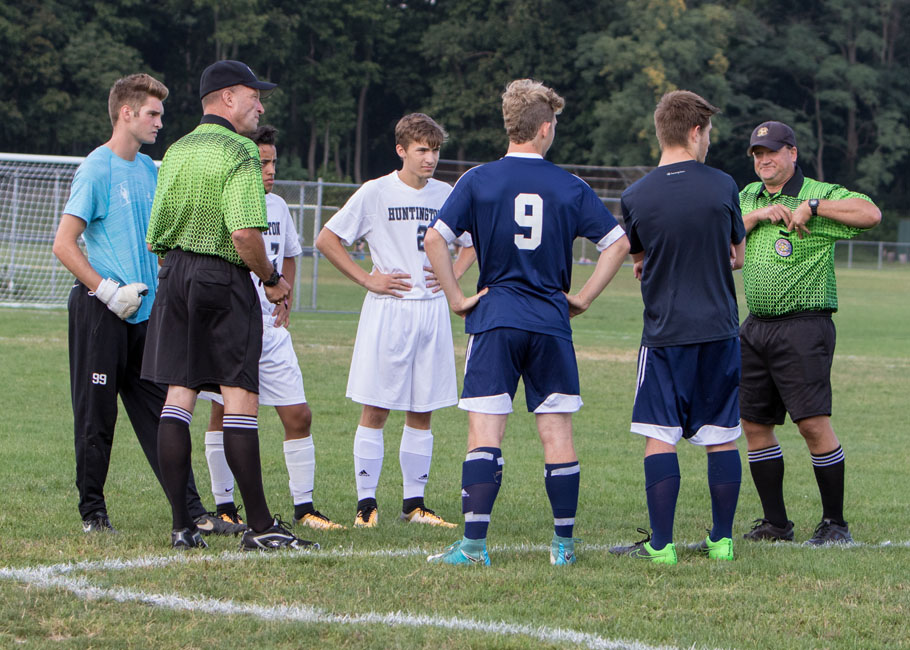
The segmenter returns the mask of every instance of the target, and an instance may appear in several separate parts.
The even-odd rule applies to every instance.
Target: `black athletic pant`
[[[76,484],[80,495],[79,510],[83,519],[98,511],[107,512],[104,496],[104,488],[109,466],[117,413],[117,398],[119,394],[140,444],[156,477],[161,482],[157,451],[158,422],[167,392],[163,387],[140,378],[147,323],[130,324],[117,317],[82,284],[77,282],[72,289],[69,299],[69,350],[71,391],[74,419],[76,469]],[[191,514],[194,518],[206,512],[198,495],[191,472],[187,487],[187,503]]]

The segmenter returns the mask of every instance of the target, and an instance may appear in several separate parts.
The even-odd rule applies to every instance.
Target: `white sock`
[[[381,472],[384,452],[383,429],[373,429],[362,426],[358,426],[355,436],[353,450],[354,454],[355,476],[358,495],[358,500],[369,498],[375,498],[376,490]]]
[[[433,442],[433,436],[431,430],[420,430],[405,425],[401,440],[399,458],[403,481],[403,499],[423,497],[431,465]]]
[[[222,431],[206,431],[205,436],[205,454],[210,474],[212,494],[216,505],[233,502],[234,484],[234,477],[229,467],[225,457]]]
[[[313,502],[313,497],[315,466],[315,451],[312,436],[304,438],[284,441],[283,446],[286,465],[289,477],[289,486],[294,506]]]

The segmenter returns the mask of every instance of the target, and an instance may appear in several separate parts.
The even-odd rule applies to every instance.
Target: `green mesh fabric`
[[[147,238],[153,252],[163,256],[167,251],[176,248],[200,254],[218,256],[236,265],[246,267],[231,241],[231,233],[239,229],[250,228],[267,229],[265,199],[258,148],[251,140],[217,124],[203,124],[173,144],[167,151],[160,168]]]
[[[743,273],[746,300],[750,313],[760,317],[771,317],[812,310],[837,310],[837,297],[834,267],[834,245],[838,239],[849,239],[862,231],[821,216],[810,218],[807,227],[811,233],[800,239],[796,231],[789,233],[783,225],[761,220],[748,235]],[[792,211],[802,202],[811,198],[835,200],[850,198],[870,200],[866,195],[848,190],[841,186],[805,178],[797,197],[785,195],[781,191],[771,197],[760,182],[750,183],[740,193],[741,208],[743,215],[771,204],[783,204]]]

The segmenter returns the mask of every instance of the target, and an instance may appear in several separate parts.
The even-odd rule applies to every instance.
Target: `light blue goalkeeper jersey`
[[[133,161],[121,159],[105,146],[100,146],[90,153],[76,171],[68,200],[63,211],[84,220],[86,225],[83,237],[89,262],[102,277],[113,279],[122,285],[137,282],[146,283],[150,293],[143,299],[141,307],[127,322],[140,323],[149,318],[157,284],[157,256],[148,251],[145,240],[157,181],[157,170],[150,156],[139,153]]]

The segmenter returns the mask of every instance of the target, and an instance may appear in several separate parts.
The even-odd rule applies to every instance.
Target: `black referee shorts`
[[[162,384],[219,392],[221,386],[235,386],[259,394],[259,362],[262,340],[262,316],[257,293],[247,270],[216,256],[206,256],[175,249],[168,252],[159,271],[159,285],[150,318],[142,370],[142,378]]]
[[[783,425],[787,412],[795,423],[809,417],[832,414],[832,396],[830,376],[835,347],[836,331],[830,312],[805,312],[795,315],[770,319],[758,318],[750,314],[741,326],[742,376],[740,387],[740,410],[742,419],[765,425]]]

